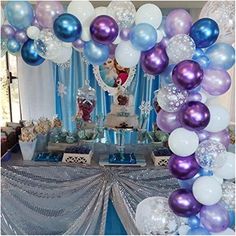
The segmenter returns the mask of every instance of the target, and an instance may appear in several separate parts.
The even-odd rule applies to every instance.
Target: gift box
[[[19,143],[21,151],[23,158],[23,160],[32,160],[33,157],[35,152],[37,140],[36,138],[34,141],[26,142],[24,142],[20,140]]]

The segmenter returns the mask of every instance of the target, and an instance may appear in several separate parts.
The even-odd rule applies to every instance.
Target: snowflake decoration
[[[58,83],[58,90],[57,88],[58,94],[61,98],[62,97],[67,94],[67,88],[63,83],[59,82]]]
[[[139,109],[140,109],[142,114],[147,114],[145,115],[149,114],[152,109],[152,107],[149,101],[145,102],[146,101],[142,101],[140,107],[139,105]]]
[[[145,78],[148,80],[154,80],[155,78],[155,76],[145,73],[144,75],[144,79]]]
[[[58,66],[64,69],[66,69],[70,68],[71,64],[71,60],[69,59],[67,62],[63,63],[57,63]]]

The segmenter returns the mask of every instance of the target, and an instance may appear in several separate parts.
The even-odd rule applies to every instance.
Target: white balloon
[[[198,178],[197,178],[193,184],[192,189],[193,194],[197,201],[204,205],[209,206],[215,204],[221,199],[222,195],[222,188],[220,184],[214,177],[210,176],[203,176]]]
[[[26,32],[28,37],[33,40],[35,40],[39,38],[40,33],[40,29],[38,27],[34,26],[31,26],[27,28],[27,32]]]
[[[137,12],[136,15],[135,23],[138,24],[143,23],[147,23],[151,25],[156,29],[159,27],[162,21],[162,13],[160,9],[160,8],[153,4],[149,3],[147,4],[145,4],[140,7]]]
[[[210,105],[208,106],[210,113],[210,121],[205,130],[211,132],[218,132],[223,130],[226,129],[230,122],[230,117],[229,113],[224,107],[217,105]]]
[[[179,156],[184,156],[182,157],[188,156],[194,153],[198,147],[199,141],[198,135],[194,132],[183,128],[177,128],[171,133],[169,137],[168,142],[170,148],[173,153]]]
[[[91,20],[95,15],[95,11],[93,5],[88,1],[84,1],[85,0],[81,1],[73,1],[68,5],[67,12],[77,17],[80,21],[82,25],[88,20]]]
[[[211,231],[211,235],[235,235],[235,231],[230,228],[227,228],[227,229],[221,232],[216,233],[212,233]]]
[[[95,15],[96,17],[102,15],[108,15],[107,7],[101,7],[103,6],[95,8]]]
[[[201,102],[205,104],[207,101],[208,97],[205,91],[201,90],[199,92],[201,96]]]
[[[157,39],[156,43],[162,42],[160,41],[162,40],[164,36],[163,31],[159,30],[157,30]]]
[[[224,179],[220,177],[215,175],[212,175],[212,176],[218,183],[222,185],[224,180],[222,180]]]
[[[56,58],[53,59],[53,62],[58,64],[62,64],[67,62],[71,59],[72,53],[72,47],[61,47],[59,54]]]
[[[118,35],[114,41],[111,43],[115,44],[119,44],[121,41],[121,39],[119,35]]]
[[[91,40],[90,28],[86,26],[83,26],[82,28],[81,39],[86,42]]]
[[[227,159],[226,160],[225,164],[221,167],[214,170],[214,174],[219,177],[225,179],[231,179],[235,178],[235,154],[230,152],[226,152],[219,155],[225,155]]]
[[[133,47],[130,41],[121,41],[116,48],[115,52],[115,56],[116,60],[120,66],[124,67],[129,68],[133,67],[137,65],[139,61],[141,53]]]

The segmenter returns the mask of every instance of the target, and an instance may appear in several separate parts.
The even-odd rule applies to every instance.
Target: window
[[[19,122],[20,119],[21,121],[20,101],[18,85],[17,72],[17,60],[16,56],[7,53],[7,54],[2,57],[1,56],[0,66],[0,70],[1,92],[1,115],[0,126],[4,126],[6,122]]]

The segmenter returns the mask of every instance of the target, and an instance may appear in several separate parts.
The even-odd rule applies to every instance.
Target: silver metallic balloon
[[[178,111],[185,102],[186,102],[188,95],[187,91],[178,89],[174,84],[170,84],[161,88],[158,92],[157,97],[157,101],[160,107],[165,111],[170,112],[174,112]]]
[[[235,209],[235,185],[234,183],[229,181],[225,181],[222,186],[222,192],[223,190],[222,196],[222,200],[226,203],[228,208],[231,209]]]
[[[125,28],[130,28],[133,24],[135,20],[135,17],[136,11],[135,7],[131,1],[114,1],[114,0],[110,2],[110,3],[107,10],[111,16],[115,19],[120,28],[120,29]]]
[[[172,64],[176,64],[184,60],[192,59],[193,56],[196,48],[195,44],[192,38],[189,36],[185,34],[179,34],[174,36],[170,39],[166,48],[166,51],[170,61]]]
[[[137,229],[139,230],[141,234],[145,234],[150,235],[150,234],[159,235],[170,234],[172,233],[178,228],[179,224],[179,220],[170,209],[168,205],[168,199],[163,197],[150,197],[143,200],[143,201],[139,203],[136,210],[135,221]]]

